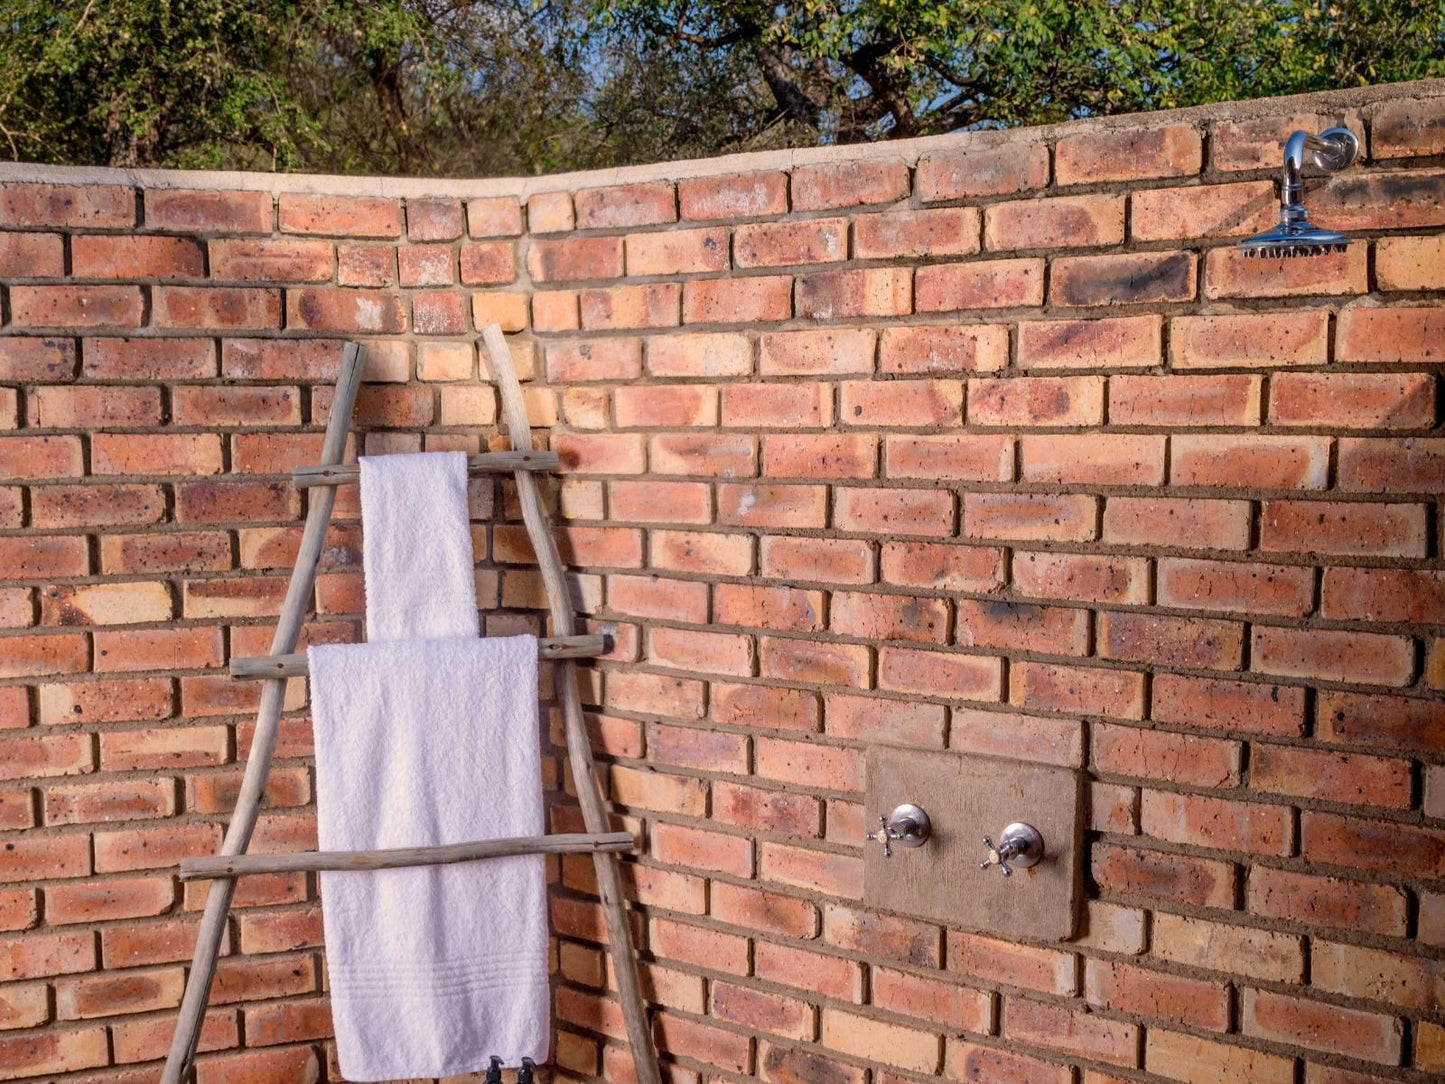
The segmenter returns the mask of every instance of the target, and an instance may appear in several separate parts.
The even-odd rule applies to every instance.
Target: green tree
[[[1005,126],[1445,74],[1445,0],[626,0],[0,0],[0,156],[65,163],[483,176],[603,166],[771,147],[906,137],[969,127]]]

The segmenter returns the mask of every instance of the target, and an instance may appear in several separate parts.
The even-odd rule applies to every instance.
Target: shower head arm
[[[1281,204],[1286,213],[1295,208],[1303,208],[1303,172],[1306,151],[1310,151],[1314,165],[1326,172],[1335,172],[1350,166],[1358,156],[1358,140],[1348,128],[1336,127],[1315,135],[1304,130],[1295,130],[1285,142],[1281,199]]]

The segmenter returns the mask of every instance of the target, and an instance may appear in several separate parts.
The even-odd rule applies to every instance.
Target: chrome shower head
[[[1357,159],[1359,148],[1358,140],[1348,128],[1330,128],[1317,136],[1298,129],[1285,141],[1280,218],[1277,227],[1243,241],[1238,246],[1246,257],[1283,258],[1323,255],[1344,250],[1351,241],[1346,235],[1313,226],[1303,201],[1304,188],[1302,174],[1306,149],[1310,151],[1315,165],[1328,173],[1344,169]]]

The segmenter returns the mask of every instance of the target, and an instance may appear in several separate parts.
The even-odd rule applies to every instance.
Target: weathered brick
[[[799,317],[822,320],[852,317],[906,315],[912,311],[913,274],[906,268],[868,268],[806,275],[798,279],[796,306]]]
[[[1023,481],[1028,482],[1098,485],[1160,485],[1164,481],[1165,437],[1158,435],[1094,434],[1084,446],[1075,435],[1025,435],[1020,438],[1020,473]]]
[[[42,278],[61,277],[64,273],[64,249],[62,237],[58,234],[38,233],[0,233],[0,274],[9,279]]]
[[[1253,789],[1269,793],[1348,804],[1406,808],[1410,805],[1410,777],[1408,761],[1360,754],[1259,743],[1251,749],[1250,780]]]
[[[915,271],[915,308],[919,313],[977,309],[1034,306],[1042,304],[1044,291],[1044,268],[1042,260],[1027,258],[983,261],[963,264],[924,265]]]
[[[1003,369],[1009,359],[1008,329],[1002,325],[956,326],[887,327],[882,331],[879,350],[882,373],[910,373],[943,375],[970,372],[989,372]]]
[[[103,327],[140,328],[143,314],[143,301],[139,287],[127,286],[16,285],[9,288],[11,323],[18,327],[87,328]]]
[[[71,248],[72,276],[82,279],[157,279],[161,280],[199,278],[205,275],[204,259],[200,244],[190,238],[145,236],[80,235],[73,238]]]
[[[1242,374],[1191,376],[1114,376],[1109,382],[1109,417],[1112,424],[1162,427],[1247,426],[1260,424],[1262,377]],[[1291,374],[1280,374],[1273,379],[1277,382]]]
[[[1056,184],[1062,185],[1183,176],[1197,173],[1202,165],[1202,139],[1198,129],[1186,123],[1149,128],[1128,128],[1087,133],[1065,137],[1056,144],[1054,170]]]
[[[919,198],[925,202],[1010,194],[1045,186],[1049,177],[1049,152],[1046,144],[1038,143],[971,148],[954,153],[923,157],[918,163],[916,183]]]
[[[1071,376],[1067,377],[1020,377],[970,380],[968,386],[968,420],[971,425],[1010,427],[1078,427],[1100,425],[1104,420],[1105,379],[1097,376]]]
[[[963,535],[973,537],[1044,541],[1086,541],[1095,537],[1098,514],[1098,499],[1093,496],[1001,493],[968,493],[963,500]]]
[[[1162,318],[1148,315],[1094,320],[1045,321],[1024,321],[1019,324],[1018,361],[1021,369],[1075,368],[1141,368],[1160,364],[1162,348]]]
[[[272,329],[281,327],[281,299],[279,290],[255,288],[158,286],[152,289],[153,322],[159,327],[183,329]]]
[[[1210,299],[1236,297],[1278,297],[1363,294],[1368,290],[1366,252],[1364,246],[1352,245],[1347,250],[1305,259],[1248,257],[1238,248],[1215,248],[1207,253],[1205,265],[1205,296]]]
[[[848,229],[847,219],[833,218],[801,221],[742,225],[737,228],[733,242],[734,260],[738,268],[785,266],[835,262],[847,259],[848,253],[847,237]]]
[[[1050,295],[1054,303],[1066,307],[1105,306],[1109,305],[1155,303],[1192,300],[1197,293],[1197,270],[1194,255],[1188,252],[1161,252],[1155,253],[1060,257],[1053,261],[1050,271]]]
[[[885,474],[891,478],[940,479],[1007,482],[1012,479],[1014,458],[1013,439],[1008,435],[969,435],[917,436],[890,435],[885,438]],[[861,472],[850,472],[849,477],[867,476]],[[871,474],[871,455],[865,472]]]
[[[1445,237],[1394,237],[1382,239],[1375,244],[1375,267],[1377,284],[1382,291],[1445,290]]]
[[[1235,891],[1235,868],[1231,863],[1179,854],[1110,845],[1094,845],[1090,872],[1102,891],[1161,901],[1227,909],[1233,906]]]
[[[680,300],[683,296],[681,287],[675,283],[654,283],[645,285],[583,290],[579,298],[581,326],[589,330],[598,330],[677,326],[680,321]],[[742,280],[708,280],[708,282],[687,282],[687,288],[701,288],[717,282],[729,283]],[[746,317],[710,315],[714,319],[750,319]]]
[[[148,228],[201,233],[271,233],[275,225],[274,196],[268,192],[250,191],[153,190],[144,193],[146,221]],[[125,221],[116,225],[130,225],[133,218],[133,207]]]
[[[1313,932],[1321,926],[1357,932],[1399,936],[1404,933],[1407,903],[1404,892],[1396,886],[1345,880],[1265,867],[1254,867],[1249,874],[1247,884],[1248,911],[1266,918],[1283,920]]]
[[[1246,987],[1243,1000],[1242,1027],[1245,1035],[1390,1065],[1401,1064],[1404,1047],[1404,1026],[1397,1018]]]
[[[297,233],[347,237],[386,238],[401,237],[403,230],[401,204],[399,200],[383,198],[309,195],[284,193],[279,198],[279,227],[282,233]]]
[[[1158,241],[1213,237],[1245,236],[1267,229],[1276,223],[1278,207],[1273,184],[1267,180],[1229,184],[1210,184],[1178,188],[1148,189],[1133,193],[1130,198],[1130,225],[1132,239],[1140,241]]]
[[[905,197],[909,190],[909,170],[902,162],[878,160],[845,162],[815,166],[805,166],[794,169],[791,179],[792,202],[794,210],[815,210],[864,204],[888,203]]]
[[[1295,1079],[1295,1059],[1274,1054],[1151,1027],[1146,1034],[1144,1064],[1149,1072],[1190,1084],[1291,1084]]]
[[[984,224],[985,245],[992,251],[1019,249],[1089,247],[1118,244],[1124,240],[1124,197],[1107,195],[1051,197],[994,204],[986,209]]]
[[[655,181],[609,187],[584,189],[575,193],[576,224],[578,229],[628,227],[673,222],[677,219],[676,193],[671,182]]]
[[[1294,566],[1168,558],[1158,561],[1157,594],[1159,605],[1177,608],[1303,617],[1313,608],[1314,574],[1312,569]]]
[[[759,217],[784,213],[787,209],[787,175],[780,172],[759,172],[685,179],[678,182],[678,196],[682,218],[689,221]]]

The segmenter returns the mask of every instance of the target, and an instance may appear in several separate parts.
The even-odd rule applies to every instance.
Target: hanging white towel
[[[360,458],[360,481],[364,531],[363,562],[365,577],[367,641],[477,635],[478,625],[473,551],[468,518],[466,454],[459,452],[386,455]]]
[[[466,529],[465,464],[459,489],[453,465],[440,464],[444,487],[427,477],[431,463],[404,464],[394,477],[389,459],[434,460],[431,455],[362,460],[368,625],[373,640],[364,645],[325,645],[309,649],[316,750],[319,845],[329,851],[436,845],[544,833],[538,729],[537,644],[535,637],[477,638],[469,536],[464,560],[438,559],[438,549],[456,550],[457,520]],[[493,1053],[515,1068],[524,1056],[546,1061],[550,1036],[545,868],[541,854],[445,866],[321,875],[322,907],[334,1027],[341,1070],[347,1080],[368,1081],[454,1076],[484,1068]],[[417,604],[412,593],[446,594],[439,605]],[[423,509],[414,494],[445,492]],[[409,539],[417,540],[417,558],[404,561]],[[410,516],[394,515],[393,499],[411,508]],[[393,483],[406,476],[414,487],[402,494]],[[453,601],[458,594],[468,599],[465,618]],[[430,639],[412,630],[415,623],[434,631]]]

